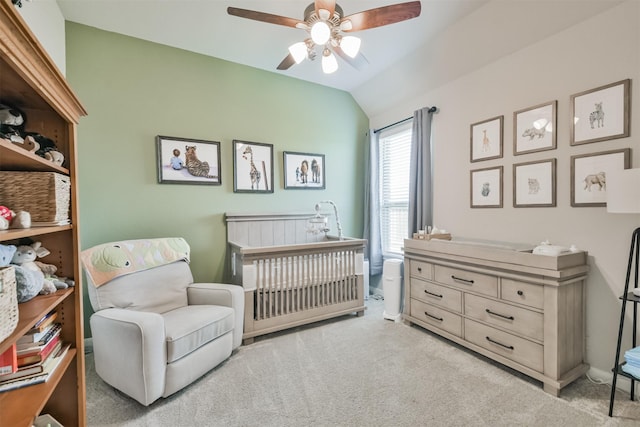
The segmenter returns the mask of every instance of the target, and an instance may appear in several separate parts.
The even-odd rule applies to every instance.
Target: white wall
[[[65,21],[57,3],[55,0],[38,0],[37,2],[22,0],[22,7],[17,9],[25,20],[44,48],[55,63],[64,76],[66,73],[65,34]]]
[[[614,357],[621,303],[618,298],[623,289],[631,233],[640,223],[640,215],[623,215],[607,214],[605,208],[573,208],[570,204],[570,156],[631,147],[631,167],[640,167],[640,151],[638,145],[640,127],[640,1],[629,0],[563,31],[500,58],[448,83],[403,101],[370,119],[372,124],[377,127],[411,115],[413,110],[424,106],[437,105],[441,110],[433,118],[434,170],[434,223],[458,236],[535,244],[546,239],[558,244],[575,245],[589,252],[590,273],[587,283],[587,339],[586,358],[595,376],[610,378]],[[631,137],[576,146],[569,146],[570,116],[569,101],[572,94],[627,78],[632,78]],[[517,156],[513,156],[513,112],[551,100],[558,100],[558,146],[556,150]],[[557,208],[513,208],[512,185],[512,164],[550,158],[557,158]],[[471,209],[469,205],[469,170],[504,165],[504,209]],[[470,124],[504,114],[504,158],[471,164],[469,158]],[[457,51],[450,51],[452,62],[459,60]],[[627,332],[632,327],[628,321]]]

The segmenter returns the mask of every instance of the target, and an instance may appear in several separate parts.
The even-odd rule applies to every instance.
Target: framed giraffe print
[[[220,142],[157,135],[156,143],[158,182],[162,184],[186,184],[221,185],[221,171]]]
[[[503,157],[503,128],[504,116],[499,116],[470,125],[471,154],[470,158],[471,162],[475,162],[499,158]]]
[[[572,121],[570,131],[570,145],[578,145],[626,137],[630,136],[630,79],[620,81],[572,95],[570,104]]]
[[[239,193],[273,193],[274,189],[273,150],[273,145],[271,144],[233,140],[234,186],[234,192]]]
[[[322,154],[318,154],[291,152],[283,152],[284,176],[284,189],[326,189],[325,176],[325,156]]]

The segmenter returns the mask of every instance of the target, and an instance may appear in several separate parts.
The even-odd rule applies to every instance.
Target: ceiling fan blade
[[[323,9],[329,11],[329,18],[333,16],[335,10],[336,0],[315,0],[315,10],[316,14],[318,14],[320,9]]]
[[[295,61],[292,55],[289,53],[287,57],[284,58],[277,68],[279,70],[286,70],[290,68],[291,66],[295,64]]]
[[[414,18],[419,16],[421,11],[421,1],[412,1],[373,9],[361,12],[346,17],[340,22],[351,21],[351,28],[343,28],[343,31],[347,32],[365,30],[395,23]]]
[[[343,51],[340,47],[341,46],[337,46],[332,48],[335,53],[339,56],[346,62],[356,69],[360,71],[364,70],[369,64],[368,60],[366,58],[363,54],[359,52],[353,59]]]
[[[268,23],[286,26],[295,28],[297,24],[304,23],[304,21],[297,19],[266,13],[250,10],[243,9],[232,7],[228,7],[227,10],[228,14],[240,17],[254,20]]]

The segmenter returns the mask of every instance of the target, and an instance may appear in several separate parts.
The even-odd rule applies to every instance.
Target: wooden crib
[[[308,233],[306,227],[311,214],[226,214],[228,247],[232,282],[243,286],[245,293],[245,312],[243,342],[247,344],[253,342],[254,337],[355,312],[359,316],[365,314],[363,268],[365,239],[339,238]]]

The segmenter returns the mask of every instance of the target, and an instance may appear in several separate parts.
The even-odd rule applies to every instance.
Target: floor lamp
[[[626,169],[608,172],[606,176],[607,212],[611,213],[634,214],[640,214],[640,169]],[[632,235],[624,291],[622,295],[622,305],[616,353],[614,362],[612,387],[609,411],[609,416],[612,416],[613,406],[615,396],[618,368],[620,361],[621,342],[627,301],[633,301],[634,319],[632,327],[632,347],[636,347],[636,339],[637,299],[628,296],[632,271],[633,273],[634,285],[631,291],[635,297],[640,297],[640,290],[638,280],[639,268],[638,264],[640,252],[640,227],[635,229]],[[634,400],[635,379],[631,376],[631,399]]]

